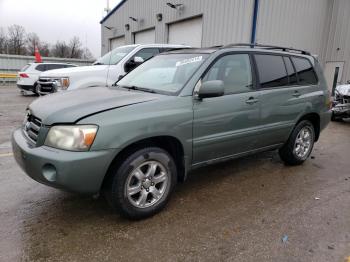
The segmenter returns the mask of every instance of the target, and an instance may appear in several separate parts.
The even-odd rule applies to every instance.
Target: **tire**
[[[307,120],[303,120],[296,125],[290,136],[287,141],[279,151],[279,154],[283,162],[288,165],[299,165],[303,163],[310,155],[312,151],[315,139],[315,133],[313,124]],[[308,138],[306,133],[302,133],[302,131],[308,132],[309,136]],[[305,134],[305,138],[301,138],[304,136],[301,134]]]
[[[107,182],[105,195],[113,210],[120,212],[122,216],[132,219],[140,219],[153,216],[165,207],[177,182],[177,171],[175,162],[171,156],[163,149],[156,147],[148,147],[129,154],[123,162],[118,166],[116,162],[111,168]]]
[[[331,119],[331,121],[336,121],[339,119],[335,116],[334,112],[332,112]]]
[[[40,96],[38,85],[39,84],[35,84],[33,89],[33,93],[38,96]]]
[[[331,121],[336,122],[343,122],[343,117],[339,116],[341,117],[335,115],[333,111],[332,113],[331,117]]]

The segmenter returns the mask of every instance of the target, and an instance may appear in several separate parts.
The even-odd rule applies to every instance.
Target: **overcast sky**
[[[52,44],[59,40],[63,40],[67,41],[75,35],[79,36],[83,44],[87,46],[96,58],[100,56],[101,42],[100,21],[105,14],[104,9],[106,6],[106,0],[0,0],[0,27],[6,27],[13,24],[23,25],[27,33],[32,32],[37,33],[40,38]],[[111,9],[121,0],[110,0],[110,7]]]

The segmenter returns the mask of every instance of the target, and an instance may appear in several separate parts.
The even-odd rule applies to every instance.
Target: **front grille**
[[[28,114],[27,119],[24,125],[24,131],[29,139],[33,142],[36,143],[38,138],[39,133],[42,123],[40,119],[30,114]]]
[[[40,78],[38,82],[39,86],[40,84],[40,89],[39,91],[47,93],[55,92],[56,91],[54,83],[55,83],[55,79],[49,78]]]
[[[346,104],[350,103],[350,96],[343,96],[343,103]]]

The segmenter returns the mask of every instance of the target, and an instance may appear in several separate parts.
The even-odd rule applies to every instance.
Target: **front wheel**
[[[307,120],[303,120],[297,124],[293,131],[288,140],[279,151],[279,155],[284,162],[289,165],[299,165],[303,163],[307,159],[311,153],[313,148],[315,137],[315,133],[313,124]]]
[[[106,192],[107,199],[111,206],[125,216],[132,219],[139,219],[151,216],[159,212],[167,203],[173,190],[177,180],[177,175],[175,163],[172,157],[167,152],[160,148],[155,147],[151,147],[136,151],[126,158],[117,170],[111,169],[111,178]]]

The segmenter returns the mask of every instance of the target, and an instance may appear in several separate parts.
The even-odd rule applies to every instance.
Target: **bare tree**
[[[79,37],[75,36],[70,40],[69,46],[70,50],[70,58],[81,58],[83,53],[83,51],[81,47],[82,45],[80,40]]]
[[[0,54],[4,54],[7,53],[7,47],[6,49],[7,43],[7,37],[3,28],[0,28]]]
[[[22,55],[26,53],[25,45],[26,33],[24,27],[23,27],[19,25],[13,25],[8,27],[8,38],[9,52],[12,54]]]
[[[51,56],[50,46],[49,44],[45,42],[41,42],[40,48],[39,50],[41,55],[45,57]]]
[[[53,47],[51,51],[51,52],[54,57],[58,57],[65,58],[69,57],[70,53],[70,49],[68,45],[67,45],[65,41],[57,41],[55,45]]]
[[[84,48],[83,50],[82,57],[80,58],[87,60],[93,60],[94,58],[94,57],[88,48]]]
[[[34,55],[35,53],[35,48],[41,49],[41,42],[39,36],[35,33],[29,33],[27,36],[26,44],[28,53],[30,55]]]

